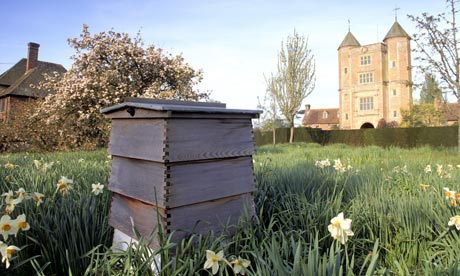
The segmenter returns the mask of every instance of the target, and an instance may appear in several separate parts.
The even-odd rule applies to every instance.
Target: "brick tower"
[[[388,123],[392,121],[401,122],[401,109],[408,109],[412,99],[412,87],[411,68],[410,37],[396,20],[382,42],[362,46],[350,31],[347,34],[338,49],[339,77],[340,121],[340,129],[375,128],[378,122],[382,117]]]

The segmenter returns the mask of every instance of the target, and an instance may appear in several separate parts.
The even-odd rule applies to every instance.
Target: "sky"
[[[202,91],[210,91],[211,99],[226,103],[228,108],[245,109],[256,109],[259,101],[263,101],[266,89],[265,76],[275,73],[278,55],[282,42],[295,31],[308,38],[308,46],[314,55],[316,64],[316,85],[314,91],[304,100],[303,105],[310,104],[312,108],[331,108],[339,106],[338,91],[338,62],[337,49],[347,33],[349,27],[361,45],[372,44],[381,41],[395,21],[395,7],[399,8],[396,12],[398,21],[409,35],[415,33],[415,25],[407,18],[407,14],[418,15],[424,12],[437,14],[445,10],[446,5],[444,0],[409,0],[389,1],[333,0],[325,1],[303,0],[169,0],[81,0],[77,1],[53,0],[24,0],[20,1],[2,0],[0,6],[2,13],[2,37],[0,41],[0,73],[5,71],[27,55],[27,42],[40,43],[39,60],[59,63],[69,69],[72,63],[70,56],[75,52],[67,43],[67,39],[78,37],[84,24],[89,25],[89,31],[93,34],[111,29],[130,34],[133,38],[139,30],[146,45],[154,45],[172,54],[182,54],[186,62],[194,68],[203,70],[203,80],[196,88]],[[412,78],[418,78],[414,69]]]

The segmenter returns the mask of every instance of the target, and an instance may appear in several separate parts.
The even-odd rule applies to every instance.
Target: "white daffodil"
[[[23,231],[26,231],[30,229],[30,225],[26,222],[26,215],[24,214],[20,214],[14,221],[13,219],[13,224],[19,229]],[[15,237],[17,235],[17,231],[16,233]]]
[[[249,267],[250,263],[250,261],[242,258],[240,257],[238,257],[238,258],[231,262],[233,270],[236,275],[241,274],[241,275],[245,275],[246,268]]]
[[[104,185],[103,185],[99,183],[95,183],[97,184],[92,184],[92,191],[96,196],[101,193],[103,192]]]
[[[9,215],[3,215],[0,219],[0,233],[3,237],[4,242],[5,241],[7,240],[9,235],[16,235],[16,234],[18,230],[17,226],[14,222]]]
[[[457,230],[460,230],[460,217],[458,214],[457,216],[451,217],[448,223],[448,226],[455,226]]]
[[[44,195],[40,193],[36,192],[35,191],[32,195],[32,199],[36,202],[37,207],[40,206],[41,203],[43,203],[43,199]]]
[[[427,174],[432,172],[432,170],[431,165],[427,165],[424,170],[425,173]]]
[[[340,241],[343,245],[346,243],[349,236],[353,236],[354,234],[351,230],[351,226],[352,220],[350,219],[344,219],[344,216],[342,211],[341,213],[339,213],[337,217],[335,217],[330,221],[331,223],[332,224],[328,225],[328,230],[333,238]]]
[[[0,253],[2,256],[2,263],[5,262],[6,262],[6,268],[8,269],[10,265],[9,260],[15,252],[19,251],[21,249],[15,246],[9,246],[3,243],[1,243],[0,246]]]
[[[217,254],[214,252],[210,250],[206,250],[206,257],[207,259],[204,265],[204,269],[207,269],[212,268],[212,274],[214,275],[218,272],[219,268],[219,262],[223,261],[223,251],[219,251]]]
[[[450,188],[444,187],[443,189],[445,192],[445,196],[446,200],[451,199],[455,199],[455,197],[456,191],[452,191],[448,189]]]
[[[59,192],[63,193],[67,192],[70,188],[70,184],[71,185],[73,184],[73,180],[66,178],[68,177],[62,176],[60,180],[59,180],[57,184],[57,189],[58,187]]]

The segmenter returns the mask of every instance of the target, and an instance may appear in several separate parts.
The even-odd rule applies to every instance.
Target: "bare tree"
[[[421,62],[420,67],[424,73],[433,72],[440,76],[442,88],[449,90],[456,97],[460,107],[460,100],[459,96],[460,88],[460,73],[459,32],[456,21],[456,15],[458,11],[456,5],[459,0],[446,0],[447,6],[447,12],[436,15],[431,15],[423,12],[421,16],[407,15],[411,20],[416,23],[417,33],[413,35],[413,39],[417,46],[416,51],[421,54],[416,59]],[[459,121],[458,150],[460,155],[460,109],[459,107],[457,116]]]
[[[292,143],[294,138],[294,117],[301,106],[302,102],[313,90],[315,86],[315,62],[314,57],[311,51],[308,47],[308,40],[294,31],[293,36],[288,36],[286,43],[282,42],[281,46],[281,50],[278,57],[277,73],[272,75],[267,81],[268,90],[274,97],[282,115],[284,116],[290,128],[290,143]]]

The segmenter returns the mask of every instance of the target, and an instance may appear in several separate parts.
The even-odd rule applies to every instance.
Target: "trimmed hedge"
[[[340,143],[355,146],[364,146],[375,145],[385,147],[394,146],[404,148],[409,148],[423,146],[427,145],[435,147],[456,147],[458,142],[458,126],[450,126],[448,127],[434,127],[412,128],[394,128],[372,129],[342,130],[323,130],[315,128],[295,128],[294,137],[295,142],[317,143],[322,145]],[[272,132],[262,132],[255,130],[254,134],[256,145],[259,146],[272,143]],[[280,128],[276,130],[276,143],[289,143],[290,128]]]

